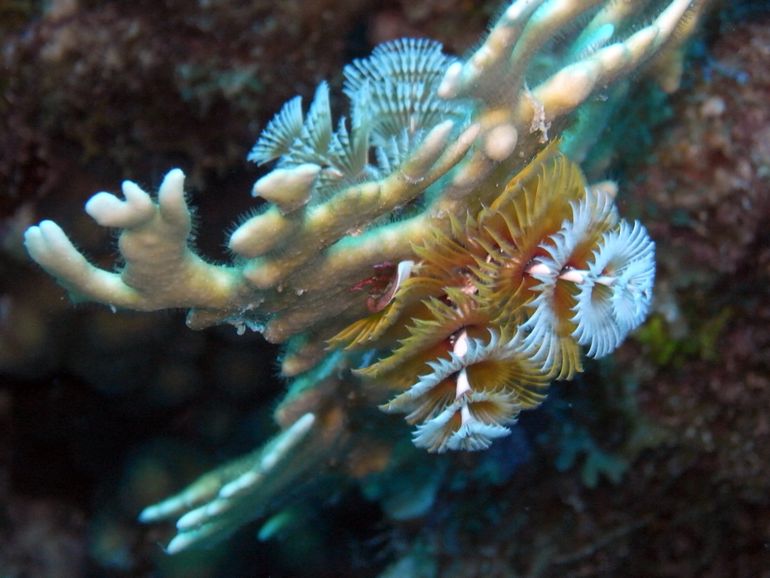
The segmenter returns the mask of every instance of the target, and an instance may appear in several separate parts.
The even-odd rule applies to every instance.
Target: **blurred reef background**
[[[259,131],[286,100],[296,94],[309,96],[322,78],[339,88],[343,65],[383,41],[407,35],[439,39],[450,53],[462,54],[475,45],[499,1],[427,0],[203,1],[0,0],[0,577],[294,577],[410,577],[627,576],[770,577],[770,67],[770,7],[760,0],[718,4],[691,48],[681,89],[670,96],[647,84],[609,124],[603,147],[585,167],[591,180],[616,179],[622,215],[643,220],[657,244],[658,266],[654,311],[647,323],[609,359],[591,363],[575,382],[554,385],[542,410],[523,415],[513,434],[479,455],[423,456],[408,475],[376,474],[356,485],[325,477],[301,504],[206,551],[167,557],[161,549],[172,529],[136,523],[138,510],[172,492],[212,465],[247,451],[273,431],[271,411],[283,384],[276,377],[277,348],[256,335],[237,336],[230,326],[197,333],[186,329],[182,315],[114,313],[99,305],[77,306],[23,252],[20,233],[32,222],[55,215],[97,264],[110,263],[109,241],[82,211],[83,202],[97,190],[117,190],[120,179],[152,174],[151,188],[171,166],[184,168],[203,221],[197,244],[212,260],[224,259],[223,233],[253,202],[248,192],[259,171],[244,159]]]

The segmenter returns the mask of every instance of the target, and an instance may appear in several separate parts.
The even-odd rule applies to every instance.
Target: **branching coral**
[[[587,150],[597,131],[577,123],[570,134],[568,126],[583,103],[619,95],[640,69],[675,71],[680,46],[706,3],[701,0],[634,3],[562,0],[515,0],[504,11],[479,49],[464,62],[444,55],[438,43],[405,39],[382,45],[368,58],[346,66],[344,91],[350,101],[350,118],[333,123],[328,84],[321,83],[306,113],[298,97],[288,102],[264,131],[248,158],[260,164],[277,160],[276,167],[254,185],[253,194],[267,200],[264,210],[240,223],[228,240],[235,257],[231,265],[208,264],[191,247],[190,211],[178,168],[167,174],[155,201],[131,181],[122,184],[125,200],[100,192],[87,203],[86,210],[100,225],[121,229],[119,247],[126,264],[115,274],[91,266],[54,222],[48,220],[26,231],[28,253],[75,297],[142,311],[187,306],[189,325],[198,329],[222,322],[260,331],[272,342],[289,342],[281,370],[294,381],[275,415],[283,431],[261,449],[201,479],[184,492],[142,512],[147,522],[181,515],[171,553],[226,534],[244,522],[267,512],[274,497],[329,460],[342,461],[351,444],[366,444],[363,435],[351,442],[350,419],[395,392],[384,411],[405,413],[416,429],[414,443],[431,451],[487,448],[493,439],[505,434],[520,410],[538,405],[550,380],[570,378],[581,369],[580,346],[596,357],[608,354],[647,314],[654,270],[653,245],[642,226],[619,221],[609,194],[587,186],[577,166],[558,151],[560,134],[569,135],[570,150]],[[550,41],[560,36],[565,46],[555,55]]]

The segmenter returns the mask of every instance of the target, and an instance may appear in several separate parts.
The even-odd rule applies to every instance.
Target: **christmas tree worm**
[[[332,462],[344,469],[345,456],[378,434],[350,429],[349,424],[372,407],[407,416],[416,446],[434,452],[483,449],[507,432],[521,410],[538,406],[549,383],[581,372],[581,346],[593,358],[609,354],[645,317],[652,297],[655,247],[641,224],[620,219],[611,190],[588,186],[578,166],[607,119],[608,100],[621,97],[639,73],[654,74],[667,89],[675,88],[681,66],[682,46],[707,4],[704,0],[635,1],[517,0],[505,7],[480,47],[465,60],[445,55],[436,41],[408,39],[386,43],[344,69],[344,92],[349,100],[349,116],[333,121],[327,83],[321,83],[307,108],[299,97],[289,100],[262,132],[248,159],[260,164],[275,163],[271,171],[257,181],[251,193],[266,200],[263,211],[244,220],[229,236],[232,263],[215,266],[196,253],[191,243],[191,218],[181,169],[169,171],[154,197],[129,180],[122,184],[122,197],[101,191],[87,202],[86,211],[100,226],[118,229],[123,267],[112,273],[88,263],[56,222],[46,220],[28,229],[25,239],[30,256],[76,298],[133,310],[188,309],[187,324],[195,330],[224,323],[261,332],[271,342],[286,343],[282,369],[290,389],[274,414],[281,431],[256,451],[203,476],[182,492],[141,512],[143,522],[177,518],[177,535],[167,547],[172,553],[228,535],[243,523],[268,513],[275,498]],[[561,37],[557,54],[552,49],[554,37]]]

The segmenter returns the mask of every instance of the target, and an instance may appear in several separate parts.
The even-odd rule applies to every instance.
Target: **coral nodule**
[[[645,318],[650,304],[654,275],[654,245],[641,224],[620,220],[611,191],[588,185],[577,164],[588,154],[609,114],[633,81],[648,72],[673,89],[681,67],[682,45],[707,3],[703,0],[616,2],[560,0],[516,0],[507,5],[479,48],[464,61],[445,55],[437,42],[409,39],[386,43],[344,69],[344,92],[350,101],[350,116],[333,123],[328,85],[322,82],[306,112],[299,97],[289,101],[263,131],[248,159],[260,164],[276,161],[276,166],[255,183],[252,193],[265,201],[262,209],[241,222],[228,239],[234,260],[225,266],[207,262],[192,247],[191,217],[181,169],[168,172],[155,199],[130,180],[123,183],[123,198],[100,192],[89,200],[85,210],[102,226],[118,229],[122,267],[113,273],[91,265],[57,224],[48,220],[28,229],[25,240],[30,255],[76,298],[140,311],[188,307],[188,325],[196,329],[224,323],[261,332],[268,340],[287,344],[281,368],[290,389],[274,413],[282,431],[257,450],[204,476],[177,495],[143,510],[141,520],[149,522],[178,517],[177,535],[167,547],[171,554],[227,535],[247,521],[269,514],[278,500],[316,473],[333,467],[353,477],[392,466],[396,456],[362,465],[348,456],[363,455],[360,448],[394,446],[392,428],[360,427],[378,404],[386,413],[403,413],[414,427],[413,444],[429,451],[482,450],[507,432],[521,410],[538,406],[550,381],[569,379],[581,370],[581,346],[591,358],[607,355]]]

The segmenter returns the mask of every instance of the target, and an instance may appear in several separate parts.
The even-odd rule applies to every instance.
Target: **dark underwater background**
[[[463,54],[475,45],[498,8],[498,1],[441,0],[185,1],[0,0],[0,578],[141,577],[554,577],[577,576],[702,577],[770,577],[770,1],[718,2],[690,46],[681,89],[670,96],[643,80],[625,107],[618,111],[585,167],[589,180],[615,179],[620,185],[619,208],[625,219],[641,218],[657,245],[656,301],[648,322],[608,359],[586,363],[586,372],[572,382],[554,385],[543,408],[523,414],[513,434],[479,455],[424,456],[408,477],[379,474],[357,482],[325,476],[284,517],[270,540],[258,540],[259,522],[207,550],[169,557],[161,549],[172,534],[171,526],[143,526],[135,520],[141,508],[170,494],[214,465],[247,451],[275,432],[271,412],[284,387],[277,375],[278,348],[255,334],[238,335],[228,326],[194,333],[185,327],[183,312],[141,314],[70,302],[63,291],[27,258],[20,241],[24,228],[44,218],[55,218],[95,262],[109,268],[116,253],[111,233],[95,226],[81,208],[96,190],[116,191],[125,177],[153,189],[171,166],[184,168],[200,225],[196,243],[211,260],[226,260],[225,233],[254,202],[248,194],[259,170],[244,159],[258,133],[283,102],[298,93],[309,96],[322,78],[338,89],[343,65],[391,37],[424,36],[440,40],[448,52]]]

